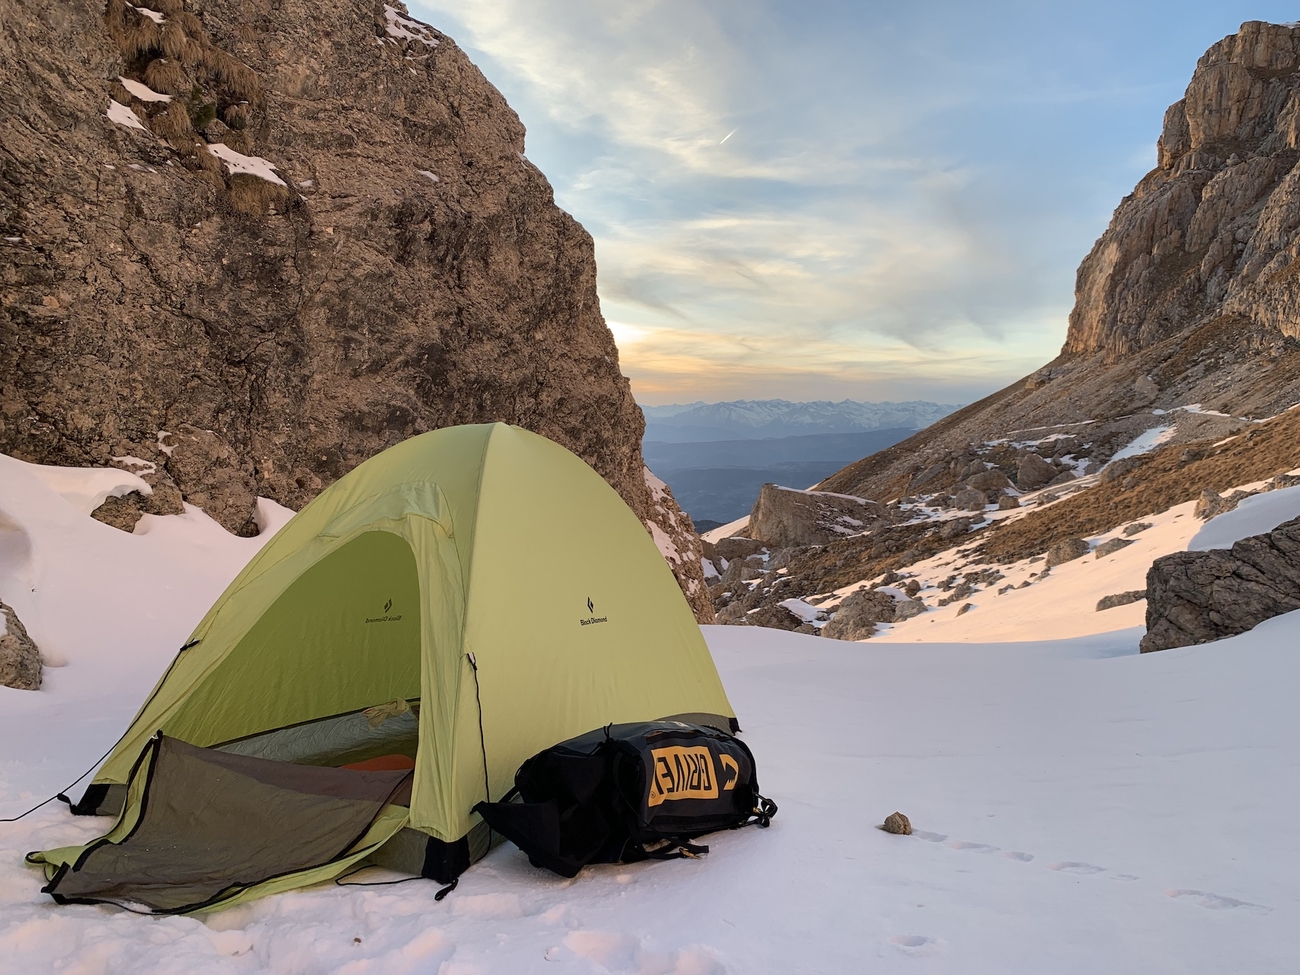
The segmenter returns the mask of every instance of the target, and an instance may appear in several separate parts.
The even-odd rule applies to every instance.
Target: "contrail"
[[[723,144],[734,135],[737,130],[738,132],[738,127],[730,131],[718,144],[719,145]]]

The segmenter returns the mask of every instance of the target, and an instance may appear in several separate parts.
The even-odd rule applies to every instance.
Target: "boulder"
[[[1152,523],[1146,522],[1138,522],[1126,526],[1123,530],[1124,537],[1130,537],[1148,529],[1152,527]]]
[[[1120,480],[1145,464],[1147,458],[1142,456],[1133,456],[1113,461],[1106,465],[1102,471],[1099,479],[1101,483],[1109,483],[1113,481]]]
[[[894,614],[893,622],[898,622],[915,617],[927,611],[927,607],[923,600],[912,598],[904,600],[896,600],[893,608]]]
[[[1020,503],[1017,497],[1007,494],[1003,494],[998,500],[997,505],[999,510],[1005,510],[1020,508]]]
[[[749,533],[772,548],[817,545],[822,545],[836,539],[858,534],[884,521],[884,507],[870,500],[845,495],[791,489],[768,483],[764,485],[750,515]]]
[[[729,562],[736,559],[762,553],[766,550],[763,542],[744,537],[734,536],[717,541],[711,546],[718,556]]]
[[[0,685],[27,690],[38,690],[42,682],[42,664],[39,650],[12,608],[0,601],[0,615],[4,622],[3,633],[0,633]]]
[[[728,564],[726,570],[721,573],[720,582],[727,589],[734,591],[735,587],[746,581],[758,578],[764,574],[765,566],[761,556],[748,556],[750,557],[733,559]]]
[[[988,500],[983,491],[972,489],[967,489],[958,492],[953,498],[952,507],[962,510],[975,511],[982,511]]]
[[[258,534],[258,528],[253,518],[258,490],[251,471],[251,463],[242,462],[234,449],[217,433],[187,424],[177,426],[167,468],[186,499],[234,534],[249,537]]]
[[[1159,387],[1148,375],[1142,375],[1135,382],[1133,387],[1134,395],[1134,405],[1139,406],[1146,406],[1155,401],[1159,392]]]
[[[1018,487],[1023,491],[1031,491],[1045,486],[1058,477],[1059,472],[1056,468],[1037,454],[1027,451],[1020,459],[1017,472],[1016,482]]]
[[[983,492],[1004,490],[1012,487],[1012,483],[1000,469],[989,469],[980,473],[974,474],[966,479],[967,486],[972,489]]]
[[[1067,539],[1058,542],[1051,546],[1046,555],[1046,563],[1048,568],[1081,558],[1091,550],[1087,542],[1081,539]]]
[[[143,496],[136,492],[132,492],[122,497],[107,497],[101,505],[91,512],[92,518],[129,533],[133,532],[136,524],[142,516]]]
[[[867,639],[874,633],[875,623],[889,623],[895,620],[895,598],[888,593],[863,589],[849,594],[840,604],[830,622],[822,628],[822,636],[842,640],[853,641]]]
[[[1202,490],[1201,494],[1196,503],[1194,510],[1194,516],[1204,520],[1208,520],[1220,512],[1223,504],[1223,498],[1216,492],[1208,488]]]
[[[1147,574],[1147,633],[1139,645],[1143,653],[1212,641],[1245,632],[1267,619],[1300,608],[1300,517],[1282,524],[1270,532],[1241,539],[1228,550],[1174,553],[1155,560]]]
[[[1241,500],[1251,496],[1251,492],[1243,491],[1233,491],[1230,495],[1222,496],[1209,489],[1204,489],[1194,508],[1194,517],[1207,520],[1235,509]]]
[[[1133,544],[1133,540],[1117,537],[1100,544],[1095,550],[1095,557],[1099,559],[1103,558]]]
[[[912,832],[912,827],[907,816],[897,811],[887,816],[880,828],[886,832],[899,835],[910,835]]]
[[[1123,605],[1127,605],[1147,598],[1147,590],[1134,590],[1105,596],[1096,604],[1096,611],[1100,612]]]

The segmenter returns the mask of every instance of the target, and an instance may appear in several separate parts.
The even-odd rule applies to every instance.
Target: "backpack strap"
[[[698,859],[709,853],[709,845],[691,843],[689,839],[681,838],[673,838],[663,845],[648,851],[642,843],[635,843],[634,848],[646,858],[654,860],[691,859]]]

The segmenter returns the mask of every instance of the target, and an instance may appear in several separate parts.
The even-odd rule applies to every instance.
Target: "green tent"
[[[93,845],[32,854],[69,899],[104,899],[109,891],[165,911],[216,906],[333,877],[365,857],[449,880],[488,850],[488,830],[470,810],[477,801],[502,797],[522,761],[543,748],[606,724],[671,717],[734,728],[734,716],[698,626],[667,565],[639,520],[607,483],[578,457],[547,439],[503,423],[450,428],[417,436],[368,460],[319,495],[271,539],[210,609],[95,778],[81,806],[120,815],[113,832]],[[195,864],[146,864],[154,888],[174,891],[151,898],[121,887],[122,863],[102,868],[116,878],[95,888],[87,870],[130,836],[167,836],[173,849],[204,842],[191,833],[232,828],[266,848],[262,863],[195,880]],[[311,807],[312,797],[328,796],[336,807],[315,849],[285,850],[310,830],[285,810]],[[340,786],[338,766],[375,760],[363,786]],[[394,755],[413,759],[413,773],[383,771]],[[144,801],[168,782],[168,802]],[[323,775],[309,781],[298,773],[310,765]],[[345,832],[347,843],[323,854]]]

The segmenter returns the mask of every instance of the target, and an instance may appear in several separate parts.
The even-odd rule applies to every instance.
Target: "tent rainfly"
[[[336,877],[357,863],[375,862],[450,883],[490,847],[490,832],[470,807],[505,795],[521,762],[545,747],[607,724],[673,718],[735,729],[735,719],[702,635],[669,569],[642,524],[607,483],[578,457],[543,437],[500,423],[449,428],[416,436],[369,459],[319,495],[262,548],[204,617],[97,774],[75,811],[119,815],[112,832],[88,845],[33,853],[56,900],[140,903],[156,914],[205,910]]]

